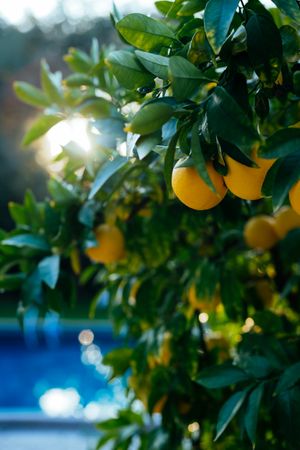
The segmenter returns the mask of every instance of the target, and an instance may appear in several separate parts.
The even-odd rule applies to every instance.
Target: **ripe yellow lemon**
[[[193,167],[174,167],[172,175],[172,187],[175,194],[182,203],[191,208],[197,210],[206,210],[212,208],[222,201],[226,194],[227,190],[226,186],[224,184],[223,177],[214,170],[212,163],[207,163],[207,170],[211,180],[216,190],[215,194],[198,174],[197,170]]]
[[[290,190],[289,193],[289,197],[290,203],[294,211],[299,215],[300,215],[300,180],[297,182],[296,182]]]
[[[125,249],[124,238],[122,233],[119,228],[114,225],[102,224],[96,228],[95,232],[96,236],[96,240],[98,241],[99,245],[95,247],[91,247],[86,249],[86,253],[92,261],[106,264],[115,262],[123,258],[125,253]]]
[[[275,228],[278,235],[282,240],[285,236],[286,236],[288,232],[296,228],[300,228],[300,215],[299,215],[291,208],[287,206],[283,206],[278,212],[274,214],[275,224]]]
[[[242,199],[249,200],[256,200],[262,198],[261,190],[266,174],[275,161],[273,160],[260,158],[255,154],[252,158],[255,163],[260,167],[257,168],[249,167],[235,160],[227,155],[225,159],[228,168],[228,172],[224,179],[225,183],[229,190],[236,196]]]
[[[244,238],[246,243],[250,248],[262,250],[267,250],[271,248],[276,244],[279,239],[277,234],[275,230],[275,221],[272,217],[265,215],[259,215],[250,219],[246,224],[244,228]]]

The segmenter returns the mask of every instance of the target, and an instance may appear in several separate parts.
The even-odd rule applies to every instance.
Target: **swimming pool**
[[[0,324],[0,414],[2,418],[17,414],[39,414],[53,418],[74,419],[81,419],[89,421],[100,420],[114,415],[115,410],[125,405],[125,396],[122,381],[118,380],[112,383],[108,383],[109,369],[101,363],[103,355],[120,344],[113,336],[111,327],[107,323],[97,324],[72,323],[68,322],[61,323],[55,320],[51,321],[33,329],[27,326],[23,334],[17,324]]]

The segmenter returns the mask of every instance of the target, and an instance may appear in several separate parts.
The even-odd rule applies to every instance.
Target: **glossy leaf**
[[[207,111],[209,126],[215,134],[219,136],[225,140],[233,143],[248,156],[251,155],[253,146],[258,140],[258,136],[249,118],[232,97],[228,94],[224,88],[220,87],[216,87],[207,104]]]
[[[130,132],[139,134],[144,135],[152,133],[160,129],[164,123],[165,123],[170,119],[174,112],[174,110],[172,106],[166,103],[160,102],[157,102],[148,104],[139,110],[133,118],[131,122],[127,127]]]
[[[62,120],[62,117],[57,115],[42,115],[44,116],[40,116],[25,135],[23,139],[22,144],[26,146],[30,144],[34,141],[42,136],[48,131],[56,124]]]
[[[199,134],[199,124],[197,123],[193,126],[192,130],[191,143],[191,147],[192,153],[191,153],[193,161],[194,161],[195,167],[199,175],[205,182],[213,192],[217,192],[216,191],[215,187],[211,180],[206,167],[206,163],[201,146]]]
[[[244,423],[246,431],[253,446],[254,449],[256,440],[256,434],[258,418],[259,410],[264,390],[264,383],[260,383],[250,394],[248,399],[246,411],[245,412]]]
[[[60,267],[60,256],[58,255],[53,255],[43,259],[38,265],[38,267],[40,278],[49,288],[54,289],[57,283],[59,275]]]
[[[241,407],[245,399],[249,389],[245,389],[245,390],[237,392],[230,397],[225,403],[222,407],[219,413],[216,429],[216,436],[214,440],[216,441],[223,433],[231,421],[237,413]]]
[[[239,0],[209,0],[206,6],[204,14],[204,25],[207,38],[211,46],[216,54],[218,54],[225,40],[227,35],[236,10],[239,2]]]
[[[1,244],[15,247],[24,248],[29,248],[44,251],[49,251],[50,247],[48,243],[42,236],[30,234],[18,234],[20,235],[13,236],[5,239],[1,241]]]
[[[155,134],[151,134],[143,136],[142,136],[137,140],[136,145],[137,153],[140,160],[144,159],[150,152],[154,150],[155,146],[159,144],[161,140],[161,136],[160,133],[153,133]]]
[[[50,105],[51,103],[48,98],[43,91],[28,83],[19,81],[15,81],[13,85],[15,93],[20,100],[32,106],[44,108]]]
[[[280,33],[274,22],[270,16],[261,14],[253,14],[246,24],[247,38],[247,46],[249,59],[257,74],[261,81],[266,82],[275,81],[277,78],[281,68],[282,60],[282,45]]]
[[[174,164],[174,160],[176,151],[176,145],[178,140],[179,134],[179,129],[172,137],[170,140],[165,157],[164,162],[164,174],[166,185],[170,192],[172,188],[171,184],[172,174]]]
[[[247,376],[253,377],[257,379],[260,378],[264,378],[268,377],[271,373],[273,368],[270,362],[266,357],[258,355],[249,355],[245,354],[240,357],[238,363],[239,367],[245,371],[249,375]]]
[[[297,362],[286,369],[279,379],[275,390],[275,394],[279,395],[297,383],[300,379],[300,362]]]
[[[130,44],[139,49],[146,51],[159,50],[163,47],[167,48],[176,41],[176,36],[170,28],[162,22],[139,13],[133,13],[126,16],[117,23],[117,29],[125,40]]]
[[[287,128],[281,129],[276,132],[268,138],[264,146],[259,150],[259,154],[264,158],[271,159],[276,158],[280,158],[296,152],[300,153],[300,128]]]
[[[145,52],[136,49],[135,53],[141,64],[151,73],[160,78],[165,80],[168,79],[168,72],[169,58],[151,53]]]
[[[231,365],[224,365],[222,366],[216,366],[202,370],[197,377],[196,382],[206,388],[211,389],[216,389],[229,386],[245,381],[249,380],[249,375],[247,374],[239,368]]]
[[[43,90],[52,101],[59,104],[62,102],[62,93],[61,86],[54,74],[51,73],[48,65],[46,61],[42,59],[41,64],[41,85],[43,89]]]
[[[77,197],[73,186],[70,184],[62,180],[59,180],[55,178],[51,178],[48,182],[48,189],[54,201],[58,204],[63,205],[67,205],[73,203],[77,200]]]
[[[112,176],[119,170],[126,165],[128,161],[126,157],[117,156],[115,159],[107,161],[100,169],[96,176],[91,188],[88,198],[89,200],[93,198],[107,181]]]
[[[113,107],[112,103],[103,98],[95,97],[93,98],[89,98],[79,105],[77,109],[80,114],[87,117],[91,117],[94,119],[99,119],[111,117],[115,113],[117,116],[116,108]]]
[[[107,354],[105,356],[103,359],[103,364],[110,366],[113,368],[113,377],[115,377],[123,375],[129,367],[131,358],[132,356],[133,350],[134,349],[125,347],[123,348],[118,348],[111,351]]]
[[[300,161],[298,153],[294,153],[285,157],[280,164],[278,168],[274,182],[272,194],[273,208],[277,209],[281,207],[286,199],[287,196],[290,189],[296,181],[297,182],[300,178]]]
[[[297,60],[299,56],[300,38],[296,29],[288,25],[287,25],[280,27],[280,32],[282,41],[283,49],[283,54],[286,60],[290,62],[291,61],[292,62],[297,61]]]
[[[282,12],[290,17],[296,21],[300,22],[300,9],[297,0],[273,0],[273,2]]]
[[[128,89],[135,89],[142,86],[149,85],[153,80],[153,75],[146,71],[144,67],[140,64],[136,57],[133,53],[123,50],[119,50],[110,53],[107,59],[107,63],[110,68],[120,84]]]
[[[183,100],[188,98],[192,96],[200,87],[202,82],[206,82],[211,81],[204,76],[200,70],[196,68],[193,64],[184,58],[180,56],[171,56],[169,62],[169,69],[172,82],[172,86],[174,95],[178,100]]]
[[[178,12],[179,17],[180,16],[191,16],[194,14],[203,10],[205,6],[205,0],[186,0],[188,1],[184,1]]]
[[[196,30],[193,36],[189,45],[189,49],[187,55],[188,60],[192,63],[196,65],[202,64],[210,59],[210,55],[211,51],[205,35],[204,29],[205,28],[201,27]]]

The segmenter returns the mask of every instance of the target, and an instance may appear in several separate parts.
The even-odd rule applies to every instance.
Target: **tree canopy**
[[[127,449],[134,442],[142,449],[275,449],[298,449],[300,438],[300,341],[299,337],[300,235],[300,126],[299,6],[295,0],[273,0],[277,7],[267,10],[260,1],[212,0],[156,1],[159,18],[134,13],[123,17],[114,6],[111,17],[124,45],[120,51],[100,47],[94,39],[89,54],[73,47],[64,58],[71,72],[63,80],[60,73],[52,73],[45,60],[41,65],[41,88],[17,80],[15,92],[22,101],[40,109],[39,117],[23,138],[24,145],[29,145],[58,123],[73,117],[87,118],[92,148],[86,153],[75,141],[63,146],[56,160],[61,162],[62,171],[48,182],[49,197],[40,203],[27,191],[23,204],[10,203],[10,213],[16,225],[11,232],[1,232],[0,259],[0,289],[16,291],[20,299],[19,319],[32,307],[39,308],[42,317],[50,309],[62,313],[75,303],[79,288],[91,286],[97,291],[90,304],[91,318],[108,312],[116,333],[124,335],[124,345],[105,356],[105,363],[111,367],[111,378],[124,376],[128,390],[128,408],[120,411],[117,417],[98,424],[102,434],[97,448],[103,448],[110,441],[113,449]],[[143,411],[135,409],[137,398],[144,405]]]

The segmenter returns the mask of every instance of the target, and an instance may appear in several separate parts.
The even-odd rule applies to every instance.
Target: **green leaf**
[[[231,365],[225,365],[221,366],[216,366],[205,369],[201,371],[197,377],[196,382],[201,385],[208,389],[216,389],[224,387],[233,385],[237,383],[249,380],[249,375],[239,368]]]
[[[300,362],[297,362],[286,369],[283,373],[279,379],[279,380],[275,389],[275,395],[279,395],[297,383],[300,379]]]
[[[155,146],[159,144],[161,141],[161,137],[160,133],[153,133],[155,134],[151,134],[143,136],[142,136],[137,140],[136,145],[137,153],[140,160],[144,159],[150,152],[154,150]]]
[[[54,102],[60,104],[62,101],[62,91],[61,86],[57,79],[55,75],[51,73],[48,65],[46,61],[42,59],[41,64],[41,85],[43,89],[43,90],[50,99]]]
[[[216,429],[216,436],[214,440],[215,441],[221,436],[231,421],[237,413],[241,407],[245,399],[249,389],[245,389],[245,390],[237,392],[230,397],[225,403],[222,407],[219,413]]]
[[[176,41],[176,37],[172,30],[166,25],[157,20],[138,13],[133,13],[126,16],[116,24],[117,29],[125,40],[136,48],[146,51],[150,51],[155,50],[159,51],[163,48],[168,48]]]
[[[175,134],[174,134],[170,140],[166,153],[164,163],[164,175],[166,184],[169,191],[173,190],[172,189],[172,182],[171,184],[172,177],[172,173],[174,165],[174,161],[176,149],[176,145],[179,137],[180,132],[179,128]]]
[[[93,198],[107,181],[111,177],[120,169],[127,164],[128,160],[127,158],[119,156],[118,155],[115,159],[105,162],[99,170],[93,183],[88,197],[89,200]]]
[[[8,206],[10,215],[14,221],[17,225],[27,225],[27,215],[25,209],[22,205],[13,202],[9,202]]]
[[[20,288],[22,285],[25,279],[25,274],[23,273],[17,273],[15,274],[6,274],[4,275],[0,274],[0,290],[8,291],[12,290],[16,290]]]
[[[263,185],[261,191],[265,197],[270,197],[272,196],[273,189],[277,174],[278,171],[282,162],[282,159],[277,159],[275,162],[268,171],[264,180]]]
[[[197,28],[191,39],[187,55],[188,60],[192,63],[196,65],[202,64],[210,59],[211,55],[211,50],[207,40],[203,26],[200,26],[200,28]],[[183,27],[182,33],[185,31]]]
[[[38,265],[38,267],[40,278],[50,289],[54,289],[57,283],[59,275],[60,263],[60,256],[58,255],[53,255],[48,257],[47,257],[40,261]]]
[[[296,386],[292,389],[287,390],[277,397],[276,408],[275,412],[277,412],[277,422],[281,430],[282,434],[289,444],[291,449],[298,450],[299,446],[300,438],[300,429],[299,425],[300,409],[300,388]]]
[[[141,64],[151,73],[160,78],[164,80],[168,80],[168,72],[169,58],[159,55],[138,50],[136,50],[135,53]]]
[[[55,115],[42,115],[44,116],[40,116],[37,120],[25,135],[23,139],[22,144],[26,146],[45,134],[48,131],[56,124],[62,120],[63,119],[61,116]]]
[[[259,151],[259,156],[269,159],[280,158],[296,152],[300,152],[300,129],[298,128],[289,127],[289,128],[280,129],[268,138],[264,146],[261,147]]]
[[[163,14],[164,15],[168,15],[169,12],[174,4],[174,2],[165,0],[162,0],[154,2],[155,6],[159,12]],[[179,6],[180,8],[180,5]]]
[[[223,139],[219,138],[219,141],[222,151],[228,155],[235,160],[249,167],[257,167],[257,164],[253,161],[236,147],[233,143],[229,143]]]
[[[103,98],[95,97],[94,98],[90,98],[86,100],[78,106],[77,110],[80,114],[84,116],[91,117],[94,119],[100,119],[109,117],[117,110],[113,106],[111,102]]]
[[[170,76],[172,81],[172,85],[174,96],[179,100],[183,100],[188,98],[194,94],[200,87],[201,82],[205,83],[211,81],[205,77],[200,70],[196,68],[193,64],[186,59],[180,56],[172,56],[169,60],[169,66]]]
[[[258,140],[258,136],[254,128],[252,123],[245,112],[240,107],[234,99],[228,93],[223,87],[216,87],[207,104],[207,111],[209,128],[217,135],[225,140],[233,143],[248,156],[251,156],[253,146]]]
[[[49,192],[51,195],[53,199],[57,204],[66,205],[73,203],[74,203],[78,200],[73,186],[72,185],[65,182],[66,181],[55,179],[57,178],[53,178],[48,181],[47,185]]]
[[[198,122],[194,124],[192,129],[191,144],[191,149],[192,153],[191,155],[197,171],[200,177],[202,178],[212,191],[216,193],[215,187],[211,180],[206,167],[206,162],[202,150],[200,142],[199,131],[199,124]]]
[[[294,184],[300,179],[300,159],[298,153],[293,153],[283,158],[278,167],[273,185],[272,198],[274,210],[280,208],[283,204],[287,196],[289,191]]]
[[[179,10],[181,7],[182,0],[177,0],[173,1],[156,1],[155,4],[156,8],[164,15],[165,15],[167,19],[177,19],[177,15]]]
[[[19,99],[28,104],[34,106],[43,108],[48,106],[51,104],[49,100],[43,91],[28,83],[19,81],[15,81],[13,85],[15,93]]]
[[[136,89],[140,87],[146,86],[153,82],[153,75],[147,72],[143,66],[139,62],[134,54],[130,52],[123,50],[118,50],[110,53],[107,59],[107,63],[110,68],[120,84],[128,89]]]
[[[174,110],[172,106],[166,103],[160,102],[157,102],[148,104],[139,110],[134,117],[131,123],[127,127],[130,132],[139,134],[144,135],[152,133],[158,130],[170,119],[174,112]]]
[[[251,393],[248,399],[247,406],[244,419],[244,423],[246,431],[253,446],[255,449],[256,437],[256,433],[258,417],[259,410],[264,390],[264,383],[260,383]]]
[[[64,78],[64,83],[69,87],[94,86],[93,78],[90,76],[85,74],[76,73],[69,75],[65,80]]]
[[[253,14],[246,24],[247,38],[247,46],[249,59],[257,74],[261,81],[266,82],[275,81],[280,71],[282,62],[282,43],[280,33],[271,16],[260,14]]]
[[[245,371],[250,377],[259,378],[265,378],[269,376],[273,369],[270,362],[266,357],[258,355],[250,355],[246,354],[240,356],[238,363],[239,367]]]
[[[290,17],[296,21],[300,22],[300,11],[299,4],[297,4],[297,0],[272,0],[273,2],[282,12]]]
[[[206,6],[204,14],[204,25],[207,38],[211,46],[216,54],[218,54],[225,40],[227,35],[236,10],[239,2],[239,0],[209,0]]]
[[[30,234],[18,234],[20,235],[13,236],[9,238],[7,238],[1,241],[1,244],[16,247],[23,248],[25,247],[33,249],[45,251],[49,251],[50,247],[48,243],[42,236]]]
[[[70,69],[76,72],[82,73],[86,74],[90,72],[93,66],[93,61],[91,57],[86,53],[82,51],[75,48],[70,48],[68,53],[64,58]]]
[[[203,10],[205,6],[205,0],[187,0],[189,1],[184,1],[178,12],[178,16],[191,16],[194,14]]]
[[[288,25],[285,25],[280,28],[280,32],[282,41],[283,49],[283,54],[285,59],[290,62],[296,62],[299,56],[300,38],[296,29]]]
[[[244,285],[237,276],[236,272],[228,268],[224,268],[221,272],[220,279],[221,297],[226,313],[231,319],[235,320],[241,316],[243,309],[244,289],[245,289]]]
[[[122,347],[124,348],[118,348],[113,350],[104,356],[103,360],[103,364],[110,366],[113,370],[113,374],[112,377],[116,377],[121,376],[125,373],[130,366],[130,363],[133,352],[133,348]]]

